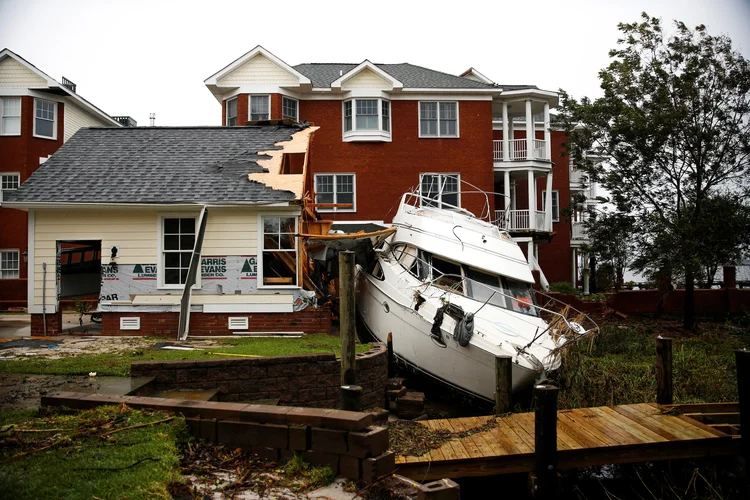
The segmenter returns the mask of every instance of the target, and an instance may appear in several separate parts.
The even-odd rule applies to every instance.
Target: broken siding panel
[[[342,83],[342,88],[346,89],[349,88],[365,88],[392,89],[391,83],[387,81],[376,73],[369,69],[365,69],[356,75]]]
[[[215,209],[210,209],[201,254],[205,256],[250,255],[257,255],[257,239],[257,213],[255,209]]]
[[[33,87],[47,87],[47,81],[11,57],[7,57],[0,62],[0,87],[20,87],[24,88]]]
[[[80,128],[87,127],[93,127],[112,126],[112,124],[104,121],[104,120],[88,113],[68,100],[65,107],[64,122],[64,141],[69,140]]]
[[[110,247],[118,246],[118,264],[132,264],[158,261],[158,233],[157,228],[158,212],[134,210],[129,211],[51,210],[37,210],[35,218],[34,243],[34,305],[42,305],[42,263],[47,262],[47,301],[52,304],[56,299],[55,265],[56,257],[56,241],[61,240],[102,240],[102,264],[109,263]]]
[[[227,75],[219,79],[217,83],[221,85],[277,85],[281,86],[286,85],[295,86],[299,84],[298,78],[294,76],[261,54],[246,62]]]

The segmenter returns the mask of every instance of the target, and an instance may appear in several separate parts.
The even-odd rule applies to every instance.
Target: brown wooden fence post
[[[735,351],[737,374],[737,382],[740,413],[740,427],[742,435],[741,441],[742,453],[745,458],[746,463],[750,464],[750,351],[746,349],[739,349]]]
[[[535,498],[544,499],[556,498],[558,494],[557,465],[557,410],[558,388],[552,385],[539,385],[534,388],[535,408],[535,470],[533,484],[533,493]]]
[[[388,377],[391,378],[395,376],[394,355],[393,345],[392,332],[389,332],[387,338],[387,363]]]
[[[657,357],[656,362],[657,394],[657,403],[661,405],[668,405],[673,404],[673,384],[672,339],[660,336],[656,338],[656,353]]]
[[[512,383],[512,361],[510,356],[504,355],[495,357],[495,415],[503,414],[509,411],[511,403]]]
[[[341,251],[339,255],[339,274],[340,286],[339,290],[340,310],[341,365],[341,386],[356,384],[355,347],[355,298],[354,275],[355,253],[350,251]]]
[[[340,391],[341,405],[343,410],[356,411],[362,411],[361,403],[362,387],[357,385],[348,385],[344,386],[341,386]]]

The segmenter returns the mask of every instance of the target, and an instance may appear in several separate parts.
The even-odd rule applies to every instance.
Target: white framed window
[[[282,99],[282,118],[289,118],[299,122],[298,105],[298,100],[283,96]]]
[[[21,135],[21,97],[8,97],[0,99],[0,135]]]
[[[36,137],[55,139],[57,138],[57,102],[40,99],[35,99],[34,129],[33,134]]]
[[[460,174],[426,173],[420,175],[420,193],[422,197],[421,202],[422,206],[433,206],[439,208],[460,208]]]
[[[424,138],[455,138],[459,137],[459,129],[458,102],[423,101],[419,103],[419,137]]]
[[[345,142],[354,141],[390,141],[391,135],[391,124],[390,101],[378,98],[359,98],[343,101],[343,134]]]
[[[270,119],[270,95],[252,95],[250,98],[250,121],[266,120]]]
[[[560,215],[559,198],[559,190],[551,190],[552,198],[552,222],[559,222]],[[543,211],[546,211],[546,199],[547,201],[546,191],[542,191],[542,207]]]
[[[19,259],[20,254],[18,249],[8,249],[6,250],[0,250],[0,279],[19,279],[20,262]]]
[[[260,267],[261,273],[261,286],[276,287],[298,287],[297,247],[296,243],[297,215],[260,215],[260,221],[262,250]]]
[[[197,217],[193,215],[179,214],[172,215],[160,215],[159,220],[159,245],[160,259],[158,270],[160,288],[183,288],[186,282],[191,259],[195,244],[197,232]],[[199,287],[199,275],[194,286]]]
[[[237,97],[226,101],[226,126],[237,126]]]
[[[343,208],[339,207],[331,208],[318,208],[319,212],[356,212],[356,174],[315,174],[315,203],[352,204],[352,208]]]
[[[4,172],[0,174],[0,201],[1,203],[10,192],[15,190],[19,188],[20,182],[20,173],[15,172],[13,173]]]

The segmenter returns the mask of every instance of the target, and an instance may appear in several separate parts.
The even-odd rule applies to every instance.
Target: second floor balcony
[[[571,246],[578,246],[589,243],[589,238],[587,229],[583,220],[578,222],[572,222],[571,227]]]
[[[545,211],[522,209],[524,210],[495,210],[495,217],[496,223],[500,229],[507,231],[511,233],[540,231],[541,232],[549,232],[552,230],[551,225],[551,218],[547,228],[546,219],[547,219]]]
[[[532,139],[531,144],[531,149],[529,149],[529,142],[525,139],[514,139],[508,141],[508,160],[505,159],[504,150],[504,140],[493,140],[493,158],[494,162],[512,161],[513,162],[531,160],[550,161],[546,147],[547,141],[536,139]]]

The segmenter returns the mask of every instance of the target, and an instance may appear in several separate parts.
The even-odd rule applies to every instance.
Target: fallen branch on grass
[[[130,426],[110,431],[100,435],[99,437],[103,438],[112,434],[127,430],[135,429],[158,424],[165,423],[174,420],[175,418],[174,416],[164,419],[160,420],[141,424]]]
[[[96,467],[86,468],[74,468],[73,470],[79,471],[88,470],[116,471],[125,470],[134,467],[143,462],[148,461],[159,461],[162,459],[154,457],[146,457],[137,461],[130,465],[124,467],[110,468],[100,468]]]

